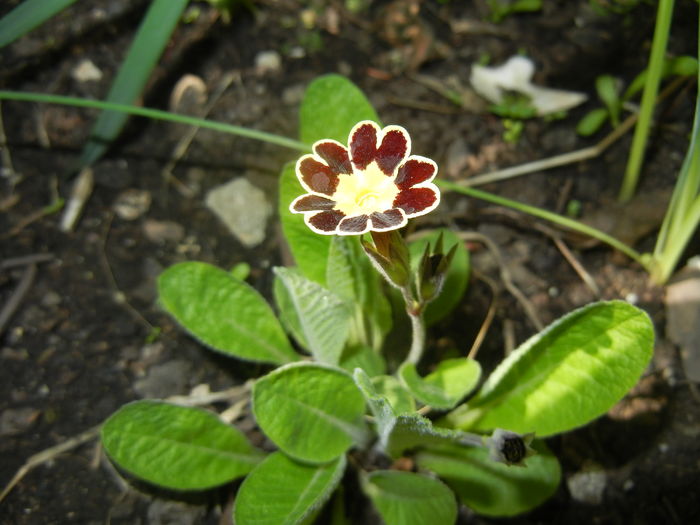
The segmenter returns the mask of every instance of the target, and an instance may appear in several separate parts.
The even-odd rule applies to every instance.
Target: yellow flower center
[[[354,170],[354,174],[340,174],[337,188],[333,198],[336,202],[335,209],[340,211],[347,216],[369,215],[375,212],[383,212],[393,207],[393,203],[399,191],[394,181],[394,177],[386,176],[378,167],[376,162],[372,162],[365,170]]]

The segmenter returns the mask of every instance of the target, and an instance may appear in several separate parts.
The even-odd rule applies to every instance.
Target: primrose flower
[[[296,163],[296,175],[307,193],[296,198],[290,205],[290,212],[304,214],[305,223],[317,234],[359,235],[370,231],[383,232],[397,229],[406,225],[408,219],[423,215],[436,208],[440,200],[439,190],[432,182],[437,172],[437,165],[432,159],[410,154],[411,145],[410,136],[404,128],[394,125],[381,128],[373,121],[361,121],[353,127],[349,135],[347,148],[335,140],[325,139],[313,144],[313,153],[302,156]]]

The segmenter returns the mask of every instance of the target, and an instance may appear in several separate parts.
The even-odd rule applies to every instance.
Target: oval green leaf
[[[342,370],[314,363],[295,363],[277,369],[257,381],[253,389],[253,411],[259,425],[266,435],[282,450],[295,459],[317,463],[322,463],[335,459],[356,443],[363,443],[367,439],[366,428],[362,418],[365,410],[365,402],[362,394],[350,376]]]
[[[402,385],[400,381],[393,376],[387,375],[381,375],[371,378],[372,385],[378,395],[385,397],[392,407],[396,414],[411,413],[415,412],[415,402],[413,397],[409,391]]]
[[[446,275],[442,291],[439,296],[429,303],[425,310],[424,315],[425,320],[428,325],[434,324],[449,315],[460,302],[467,288],[470,274],[470,257],[463,241],[449,229],[438,229],[410,244],[409,248],[413,270],[416,269],[428,243],[434,246],[439,236],[443,234],[443,253],[448,253],[453,246],[458,245],[455,254]]]
[[[345,456],[341,456],[331,462],[320,465],[310,465],[296,462],[279,451],[270,455],[249,474],[242,484],[236,497],[233,513],[235,523],[250,525],[293,525],[301,522],[310,516],[326,502],[342,477],[346,464]]]
[[[638,380],[652,356],[654,339],[653,325],[645,312],[623,301],[593,303],[573,311],[528,340],[503,361],[490,376],[480,391],[467,407],[460,407],[447,416],[447,421],[458,428],[486,430],[502,428],[521,433],[534,432],[540,437],[561,433],[583,425],[607,412]]]
[[[229,482],[250,472],[263,457],[263,453],[252,446],[238,429],[222,422],[215,414],[200,409],[153,401],[138,401],[124,406],[107,419],[101,430],[101,440],[106,453],[118,466],[131,474],[148,482],[174,490],[203,490]]]
[[[363,479],[362,488],[380,514],[385,523],[389,524],[412,525],[450,525],[456,521],[457,507],[454,494],[441,481],[416,473],[391,470],[387,471],[373,471]]]
[[[342,145],[347,145],[349,132],[356,123],[363,120],[371,120],[379,123],[378,117],[374,109],[361,90],[345,77],[337,74],[328,74],[317,78],[310,83],[306,90],[300,111],[300,137],[303,142],[310,144],[322,139],[333,139],[339,141]]]
[[[526,459],[524,467],[507,465],[492,461],[486,448],[459,446],[446,446],[439,449],[420,452],[415,458],[420,467],[434,472],[452,488],[463,503],[479,514],[496,517],[513,516],[535,508],[549,498],[556,490],[560,482],[561,470],[557,460],[541,441],[534,441],[532,445],[538,453]]]
[[[399,370],[399,375],[405,385],[417,400],[436,409],[449,409],[453,408],[476,387],[481,376],[481,368],[478,362],[468,358],[445,359],[437,365],[436,369],[427,376],[423,378],[418,375],[415,364],[411,363],[404,363]]]
[[[170,267],[158,277],[158,287],[161,304],[189,333],[214,350],[239,358],[252,361],[276,364],[285,364],[299,359],[299,355],[293,350],[280,324],[270,307],[259,293],[247,284],[237,279],[227,272],[208,264],[200,262],[184,262]]]
[[[301,275],[296,269],[277,267],[273,270],[275,274],[275,294],[278,305],[292,333],[311,353],[318,362],[337,365],[340,359],[348,334],[350,320],[352,313],[347,303],[336,294]]]

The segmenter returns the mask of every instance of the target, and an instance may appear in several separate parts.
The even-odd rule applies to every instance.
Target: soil
[[[250,282],[269,297],[271,267],[289,260],[275,217],[268,222],[263,243],[247,248],[204,206],[206,191],[236,177],[247,177],[274,204],[280,167],[297,154],[278,146],[201,130],[172,171],[179,184],[161,176],[185,127],[135,118],[94,168],[95,186],[73,232],[60,229],[62,211],[48,210],[58,196],[70,196],[77,161],[96,113],[70,107],[3,102],[2,114],[6,143],[0,199],[0,305],[21,299],[0,336],[0,481],[5,485],[30,456],[97,426],[123,404],[137,398],[186,394],[201,383],[219,391],[259,374],[261,368],[217,357],[186,336],[156,304],[155,276],[174,262],[197,259],[228,268],[242,261],[251,264]],[[487,22],[488,2],[366,1],[363,12],[349,12],[344,2],[255,1],[254,11],[239,9],[228,24],[207,3],[193,2],[201,12],[176,30],[145,91],[144,106],[167,109],[174,86],[186,73],[200,77],[210,95],[227,77],[233,80],[209,111],[209,118],[296,137],[298,108],[304,87],[318,75],[335,71],[348,76],[367,94],[385,123],[400,123],[412,133],[413,152],[435,158],[445,178],[462,178],[592,145],[601,138],[583,139],[574,132],[577,121],[597,104],[593,85],[598,74],[613,74],[627,84],[644,68],[654,24],[654,6],[644,1],[626,14],[600,14],[591,4],[620,5],[624,2],[546,1],[542,11],[508,17],[498,25]],[[686,380],[677,349],[665,337],[664,289],[651,285],[642,268],[611,249],[563,237],[600,289],[600,299],[630,299],[649,312],[657,328],[656,357],[637,387],[607,415],[584,428],[549,441],[563,464],[563,482],[553,498],[531,513],[507,520],[490,520],[461,509],[459,523],[699,523],[700,411],[695,385]],[[123,482],[92,440],[30,470],[0,504],[1,524],[225,523],[233,487],[189,498]],[[2,88],[103,99],[149,2],[144,0],[81,2],[0,52]],[[513,277],[545,323],[595,298],[537,221],[473,199],[449,194],[438,212],[417,223],[418,228],[447,224],[459,231],[479,231],[497,243]],[[614,204],[631,140],[627,135],[597,159],[487,185],[487,191],[560,212],[569,200],[579,201],[584,218],[615,212],[631,215],[649,227],[621,232],[642,251],[653,248],[653,230],[664,202],[618,209]],[[528,119],[517,143],[504,142],[502,120],[488,112],[468,88],[471,64],[487,59],[496,65],[523,51],[536,61],[536,83],[589,93],[590,101],[561,120]],[[638,194],[667,196],[686,150],[696,89],[689,82],[660,106]],[[468,350],[490,305],[491,291],[477,275],[499,275],[483,245],[472,243],[475,277],[455,318],[436,326],[430,343]],[[501,288],[495,318],[479,356],[487,367],[496,363],[511,340],[520,342],[535,331],[518,302]],[[697,53],[697,3],[680,0],[677,6],[669,49],[674,55]],[[150,206],[125,219],[114,203],[130,195],[150,199]],[[464,95],[465,107],[461,109],[428,85],[426,79]],[[93,79],[76,76],[76,67],[89,61],[102,73]],[[260,63],[263,51],[274,51],[281,62]],[[20,2],[13,0],[0,4],[0,16]],[[369,523],[371,511],[361,511],[357,523]],[[16,295],[23,283],[27,294]]]

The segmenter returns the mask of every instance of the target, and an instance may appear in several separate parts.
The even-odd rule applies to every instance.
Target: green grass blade
[[[310,151],[310,147],[304,143],[293,139],[259,130],[234,125],[150,108],[114,103],[82,98],[40,93],[10,91],[0,90],[0,100],[8,100],[54,104],[112,111],[154,119],[189,125],[244,137],[269,143],[295,150],[306,152]]]
[[[575,220],[560,215],[541,208],[522,203],[473,188],[461,186],[453,182],[438,179],[437,184],[441,189],[453,191],[526,213],[591,237],[603,242],[625,254],[646,268],[645,261],[640,253],[617,239],[597,229]]]
[[[75,0],[26,0],[19,5],[0,20],[0,48],[5,46],[27,33],[75,2]]]
[[[670,30],[674,4],[674,0],[660,0],[657,13],[657,17],[649,63],[647,77],[642,96],[639,118],[636,126],[630,153],[619,197],[620,202],[627,202],[634,194],[638,181],[650,128],[652,124],[653,111],[656,104],[656,98],[660,81],[663,73],[665,53]]]
[[[111,102],[129,104],[133,103],[140,94],[179,21],[188,0],[154,0],[143,20],[126,58],[122,64],[107,97],[107,101]],[[82,153],[80,162],[83,166],[92,164],[104,153],[111,142],[119,134],[127,119],[127,114],[115,112],[104,112],[99,117],[92,129],[91,136]]]

